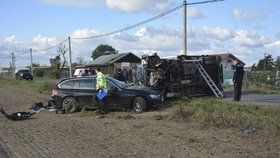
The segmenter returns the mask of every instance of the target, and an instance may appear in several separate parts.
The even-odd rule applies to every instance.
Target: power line
[[[207,0],[209,1],[195,2],[191,3],[187,3],[187,5],[194,5],[198,4],[211,3],[215,2],[226,1],[224,0]]]
[[[77,37],[75,38],[71,37],[71,39],[75,39],[80,40],[85,39],[98,38],[106,36],[111,35],[122,32],[124,32],[131,29],[138,27],[145,24],[149,23],[158,19],[174,12],[180,9],[185,5],[183,4],[180,5],[165,12],[151,18],[147,19],[143,21],[127,27],[110,32],[94,36],[82,37]],[[185,4],[188,5],[194,5],[199,4],[210,3],[222,1],[226,1],[224,0],[209,0],[207,1],[198,2],[190,3]]]
[[[106,36],[111,35],[122,32],[138,27],[147,23],[151,22],[160,18],[176,11],[182,8],[183,6],[184,5],[180,5],[167,11],[158,15],[143,21],[127,27],[120,29],[107,33],[102,34],[100,35],[85,37],[78,37],[74,38],[72,36],[71,39],[75,39],[80,40],[85,39],[98,38]]]
[[[147,19],[143,21],[127,27],[110,32],[94,36],[84,37],[80,37],[72,38],[72,37],[70,38],[76,40],[74,39],[80,40],[87,39],[98,38],[106,36],[111,35],[118,33],[124,32],[132,29],[138,27],[156,20],[172,13],[180,9],[185,5],[183,4],[182,4],[178,6],[160,14],[151,18]],[[43,49],[34,49],[33,51],[37,52],[41,51],[45,51],[53,49],[59,46],[59,44],[63,43],[69,40],[68,39],[68,38],[64,40],[53,46],[48,47]],[[192,5],[208,3],[223,1],[226,1],[224,0],[207,0],[209,1],[196,2],[190,3],[185,4],[187,5]],[[29,49],[23,50],[13,50],[13,51],[7,47],[11,52],[15,52],[19,55],[28,54],[29,52],[30,54]]]

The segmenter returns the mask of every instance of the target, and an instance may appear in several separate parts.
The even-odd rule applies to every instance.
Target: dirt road
[[[49,158],[75,158],[79,157],[84,158],[96,158],[100,157],[105,158],[142,158],[147,157],[166,158],[177,157],[175,158],[193,157],[279,157],[280,153],[280,139],[272,137],[265,137],[257,133],[247,136],[241,131],[236,131],[229,129],[205,128],[193,123],[178,123],[168,120],[163,117],[154,117],[160,115],[164,116],[169,114],[169,110],[153,111],[140,114],[135,114],[131,112],[112,112],[104,118],[97,118],[93,111],[68,115],[58,115],[53,112],[44,111],[34,116],[33,119],[18,122],[14,122],[7,120],[0,114],[0,158],[4,157],[19,158]],[[5,85],[0,85],[0,104],[7,112],[22,111],[28,111],[31,105],[36,102],[47,101],[48,95],[28,93],[19,88]]]

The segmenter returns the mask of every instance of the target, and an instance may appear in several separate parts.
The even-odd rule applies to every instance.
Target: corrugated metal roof
[[[131,53],[117,53],[119,54],[104,55],[97,58],[93,61],[88,64],[87,65],[87,66],[100,65],[108,65],[121,58]]]

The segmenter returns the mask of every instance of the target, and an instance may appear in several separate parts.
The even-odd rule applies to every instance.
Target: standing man
[[[125,84],[127,82],[128,76],[128,72],[126,68],[124,67],[122,67],[122,71],[125,79]]]
[[[243,79],[244,71],[243,65],[241,63],[237,63],[236,66],[236,72],[235,70],[233,79],[234,85],[234,101],[240,101],[241,97],[241,91]]]
[[[108,93],[107,87],[107,83],[105,75],[102,73],[100,68],[97,68],[95,69],[97,77],[96,80],[97,94],[100,93],[103,91],[106,93]],[[101,114],[105,114],[108,113],[109,104],[107,98],[107,96],[106,96],[102,99],[100,100],[97,96],[97,95],[95,97],[97,105],[97,107],[98,109]],[[102,106],[103,104],[103,108]]]
[[[114,74],[114,78],[120,81],[125,82],[125,78],[121,69],[120,67],[117,72]]]

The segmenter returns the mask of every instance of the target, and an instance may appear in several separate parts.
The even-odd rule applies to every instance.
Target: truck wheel
[[[67,97],[63,100],[62,105],[62,110],[66,113],[72,113],[77,111],[78,107],[78,103],[74,97]]]
[[[135,97],[133,101],[133,110],[134,108],[135,112],[140,113],[146,111],[147,107],[147,104],[145,99],[141,97]]]

